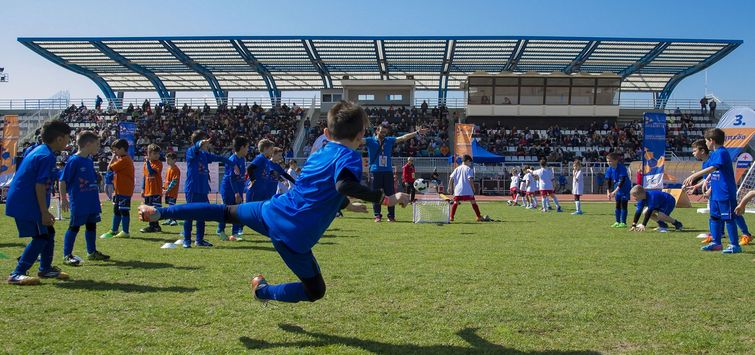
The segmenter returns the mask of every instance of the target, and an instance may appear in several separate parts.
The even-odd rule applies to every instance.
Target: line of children
[[[144,164],[143,169],[143,190],[144,204],[150,205],[158,208],[162,206],[162,176],[163,164],[160,159],[161,149],[157,144],[150,144],[147,148],[147,159]],[[139,232],[146,233],[162,232],[161,227],[157,222],[151,222],[148,227],[142,228]]]
[[[454,195],[453,202],[450,213],[450,221],[454,221],[455,214],[458,206],[462,201],[470,201],[477,218],[477,221],[484,221],[475,199],[474,184],[474,172],[471,166],[473,160],[470,155],[464,155],[463,157],[462,164],[456,167],[450,175],[448,186],[453,186]]]
[[[243,203],[245,179],[244,178],[244,173],[246,166],[246,161],[245,157],[249,148],[249,142],[247,138],[240,136],[236,136],[233,142],[233,153],[229,158],[230,164],[225,165],[225,172],[221,182],[220,192],[224,205],[237,205]],[[240,240],[243,226],[237,223],[232,225],[231,236],[229,237],[225,232],[226,223],[223,221],[218,224],[217,233],[221,240],[231,240],[233,241]]]
[[[630,191],[630,195],[636,200],[636,210],[630,231],[636,231],[640,232],[644,231],[649,220],[652,219],[658,223],[658,231],[663,233],[668,232],[668,227],[667,223],[671,223],[677,231],[682,230],[683,226],[681,222],[670,217],[670,216],[676,205],[676,200],[671,194],[657,190],[646,190],[640,185],[635,185]],[[641,224],[637,224],[644,211],[645,216]]]
[[[163,192],[165,196],[165,205],[172,206],[177,203],[181,173],[179,168],[176,163],[177,159],[177,154],[173,152],[169,152],[166,156],[166,162],[168,166],[165,179],[164,178]],[[165,220],[162,225],[176,226],[178,224],[176,220]]]
[[[628,175],[627,168],[620,161],[620,154],[613,152],[607,155],[606,159],[609,166],[605,173],[608,188],[607,191],[607,196],[609,200],[614,198],[616,203],[615,212],[615,223],[610,227],[619,228],[627,228],[626,222],[628,211],[628,207],[629,195],[631,187],[631,181]]]
[[[129,145],[125,139],[119,139],[112,143],[111,147],[113,155],[107,170],[114,172],[113,186],[114,184],[114,193],[113,202],[114,206],[112,227],[110,231],[100,236],[100,238],[105,239],[116,237],[120,237],[125,238],[129,237],[131,199],[134,192],[134,166],[133,161],[128,153]],[[118,232],[120,226],[122,226],[122,232]]]
[[[64,264],[74,266],[80,265],[82,259],[73,255],[74,242],[81,226],[85,225],[85,237],[88,260],[109,260],[111,257],[98,251],[96,245],[96,228],[101,219],[101,208],[99,198],[99,189],[97,181],[97,174],[91,156],[96,154],[100,147],[99,137],[92,131],[84,131],[78,135],[77,142],[78,151],[67,160],[59,181],[62,209],[66,212],[70,211],[70,220],[69,227],[65,234],[63,248]]]

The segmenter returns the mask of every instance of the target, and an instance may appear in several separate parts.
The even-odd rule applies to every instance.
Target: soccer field
[[[328,288],[325,298],[315,303],[261,305],[253,300],[247,283],[251,275],[262,272],[272,284],[296,280],[264,236],[246,234],[243,242],[218,242],[214,223],[208,224],[208,240],[216,244],[213,249],[159,249],[163,243],[178,240],[179,227],[164,227],[164,233],[145,235],[134,232],[146,224],[132,221],[132,239],[98,240],[98,249],[114,257],[112,262],[86,262],[79,268],[62,266],[62,237],[68,221],[58,222],[55,263],[71,274],[71,282],[43,280],[41,287],[0,286],[0,351],[12,353],[235,353],[253,350],[270,353],[446,353],[557,352],[752,353],[755,348],[755,275],[755,246],[745,246],[743,254],[702,253],[696,235],[707,230],[708,217],[686,208],[674,212],[688,230],[678,233],[636,233],[608,228],[613,221],[613,204],[584,203],[584,216],[530,211],[500,203],[481,203],[482,212],[501,222],[475,223],[469,204],[461,205],[454,225],[417,225],[410,223],[411,209],[399,209],[398,223],[374,223],[369,215],[349,213],[334,222],[315,249]],[[0,269],[6,277],[27,240],[17,238],[13,221],[5,216],[0,222]],[[107,231],[112,212],[107,208],[97,234]],[[85,257],[83,229],[76,243],[75,254]],[[755,228],[755,217],[747,216],[748,222]]]

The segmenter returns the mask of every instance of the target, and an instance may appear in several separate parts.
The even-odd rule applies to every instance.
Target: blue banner
[[[128,142],[129,146],[129,154],[133,160],[135,153],[135,135],[136,127],[135,123],[131,122],[121,122],[118,126],[118,138],[124,139]]]
[[[663,182],[666,144],[666,117],[665,113],[659,113],[649,112],[644,114],[643,123],[643,134],[644,138],[643,145],[643,186],[647,189],[663,189]]]

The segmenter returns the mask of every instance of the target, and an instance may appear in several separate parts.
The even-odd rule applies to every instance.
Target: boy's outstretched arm
[[[696,180],[701,177],[705,175],[711,174],[717,170],[715,166],[711,166],[706,168],[695,173],[694,173],[684,180],[683,185],[683,187],[691,186],[694,182]]]
[[[338,177],[336,184],[336,190],[343,195],[359,199],[370,202],[381,202],[388,206],[400,205],[404,208],[409,202],[409,195],[400,192],[390,196],[385,196],[382,190],[375,191],[359,183],[356,177],[349,170],[342,170]]]

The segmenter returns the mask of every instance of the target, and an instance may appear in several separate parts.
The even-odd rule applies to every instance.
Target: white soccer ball
[[[425,180],[420,178],[421,179],[416,179],[413,184],[415,190],[419,193],[425,193],[429,187],[429,183]]]

